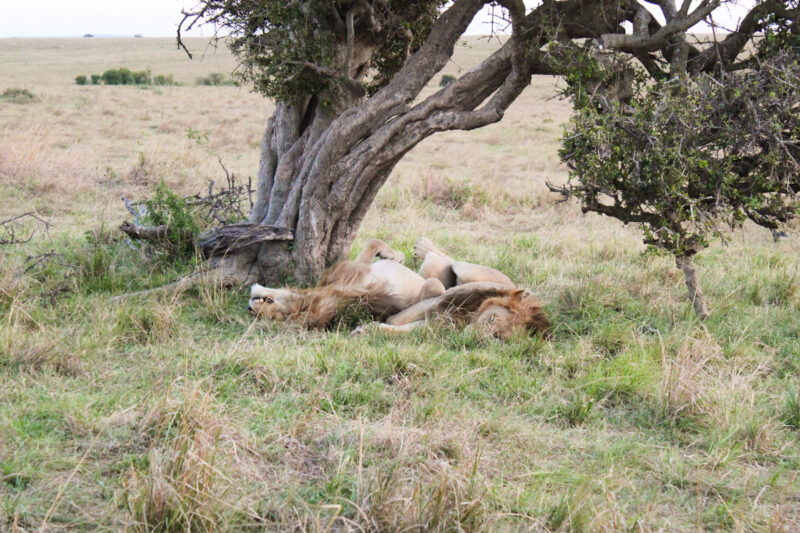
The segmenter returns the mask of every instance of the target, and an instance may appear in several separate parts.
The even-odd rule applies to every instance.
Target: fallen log
[[[245,222],[241,222],[211,229],[198,236],[198,244],[206,258],[222,256],[268,241],[291,241],[294,233],[289,229],[275,226],[261,225]]]
[[[197,237],[197,243],[206,258],[219,257],[268,241],[289,241],[293,239],[293,232],[285,228],[241,222],[211,229],[203,233]],[[121,225],[119,229],[133,239],[151,241],[166,244],[171,242],[169,229],[167,225],[151,226],[143,226],[125,221]],[[191,239],[195,238],[188,233],[181,238]]]
[[[159,242],[165,242],[169,240],[169,231],[167,225],[151,226],[144,226],[138,225],[125,221],[120,225],[119,229],[128,235],[131,239],[152,241]]]

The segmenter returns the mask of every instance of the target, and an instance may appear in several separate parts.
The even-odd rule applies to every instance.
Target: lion
[[[495,337],[507,339],[523,331],[531,333],[545,333],[550,325],[539,303],[528,290],[517,288],[505,274],[493,268],[454,260],[439,249],[427,238],[421,238],[415,245],[415,256],[422,260],[419,271],[415,272],[403,265],[404,255],[377,239],[371,239],[355,260],[339,263],[325,274],[320,285],[312,289],[269,288],[256,284],[252,286],[248,310],[256,316],[278,321],[294,321],[313,329],[324,328],[333,322],[337,314],[347,307],[355,304],[368,310],[372,316],[382,321],[379,326],[380,330],[389,333],[404,333],[422,325],[431,317],[444,317],[458,324],[472,324]]]

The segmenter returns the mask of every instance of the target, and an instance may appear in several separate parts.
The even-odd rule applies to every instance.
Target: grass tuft
[[[220,502],[225,490],[224,477],[218,469],[219,441],[222,427],[211,408],[212,397],[195,384],[187,388],[182,398],[169,394],[151,410],[142,423],[142,431],[152,443],[146,468],[131,467],[122,489],[122,498],[130,516],[133,529],[137,531],[156,532],[170,532],[218,529],[223,508]]]

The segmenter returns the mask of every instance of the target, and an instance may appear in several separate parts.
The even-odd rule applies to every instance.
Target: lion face
[[[539,303],[529,291],[518,289],[513,291],[507,296],[487,299],[473,316],[472,322],[483,331],[502,340],[508,340],[517,335],[529,333],[545,333],[550,325]]]
[[[273,289],[254,284],[251,288],[251,296],[249,301],[248,310],[250,313],[258,317],[278,321],[284,321],[294,311],[295,305],[293,305],[297,297],[295,294],[290,291],[282,289]]]

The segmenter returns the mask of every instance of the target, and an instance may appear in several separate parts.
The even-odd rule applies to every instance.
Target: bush
[[[121,74],[119,70],[115,69],[110,69],[105,71],[102,75],[102,80],[105,85],[119,85],[123,83]]]
[[[75,77],[75,80],[76,84],[81,85],[86,85],[87,83],[87,76],[83,75],[79,75]]]
[[[169,232],[169,241],[174,247],[174,255],[185,258],[193,256],[195,249],[195,240],[201,229],[201,225],[196,208],[184,201],[184,199],[170,189],[162,180],[155,189],[153,197],[145,201],[146,211],[144,222],[153,226],[167,225]]]
[[[439,85],[441,87],[445,87],[456,80],[457,79],[454,75],[444,74],[446,75],[442,75]]]
[[[134,79],[133,72],[127,68],[123,67],[119,69],[120,78],[123,85],[130,85],[134,84]]]
[[[162,86],[167,85],[177,85],[173,78],[173,74],[167,75],[159,74],[154,77],[152,82],[156,85]]]
[[[150,85],[154,83],[151,73],[149,69],[141,71],[133,71],[127,68],[123,67],[118,69],[110,69],[105,71],[102,75],[91,75],[92,84],[98,84],[102,78],[103,83],[107,85]],[[166,76],[160,75],[156,77],[155,85],[175,85],[172,75]]]
[[[227,86],[237,84],[232,80],[226,78],[224,74],[220,73],[211,73],[206,77],[196,78],[196,85],[215,86]]]
[[[149,69],[142,71],[135,71],[131,73],[132,75],[134,84],[139,85],[150,85],[152,82],[151,73]]]
[[[38,99],[35,95],[26,89],[16,88],[8,88],[0,96],[0,100],[2,100],[11,103],[16,103],[21,104],[36,102]]]

